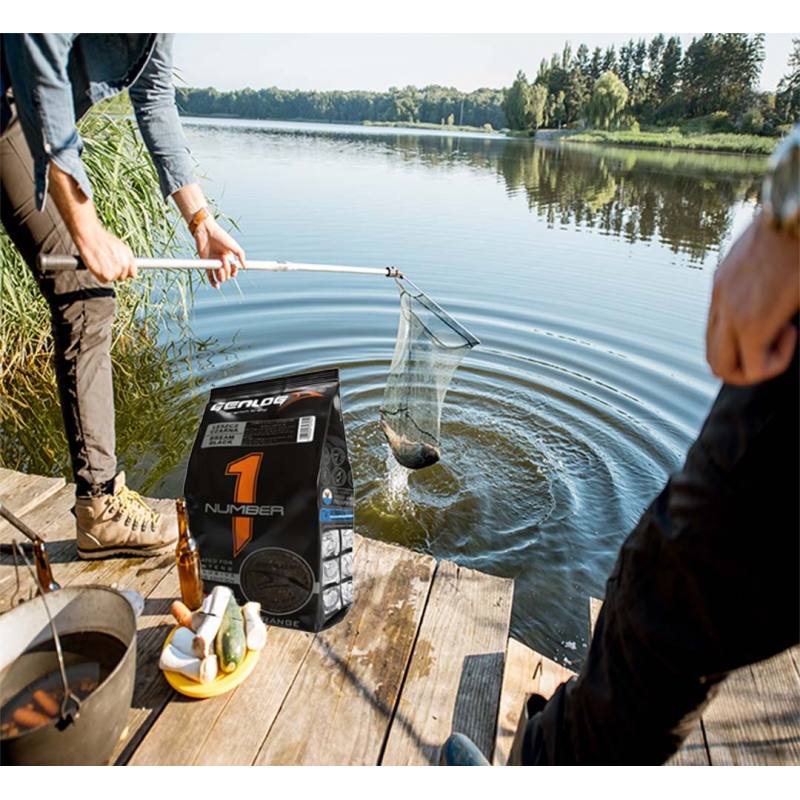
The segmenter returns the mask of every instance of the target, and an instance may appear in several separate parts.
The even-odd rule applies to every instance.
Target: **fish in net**
[[[443,402],[454,372],[468,351],[479,343],[478,339],[408,280],[396,278],[400,293],[400,320],[393,358],[380,410],[380,424],[396,461],[408,469],[416,470],[433,465],[441,459],[440,429]]]

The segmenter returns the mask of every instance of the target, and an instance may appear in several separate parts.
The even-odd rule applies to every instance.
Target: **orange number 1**
[[[250,454],[229,463],[226,468],[226,475],[236,475],[236,481],[234,491],[234,503],[241,504],[255,504],[258,475],[262,460],[263,454]],[[252,518],[246,517],[233,517],[232,523],[233,537],[233,556],[236,556],[252,537]]]

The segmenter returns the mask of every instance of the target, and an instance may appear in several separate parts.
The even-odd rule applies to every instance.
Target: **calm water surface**
[[[516,579],[513,635],[555,659],[576,666],[585,658],[589,596],[599,597],[621,541],[690,445],[718,387],[704,361],[704,322],[714,266],[750,215],[762,163],[759,159],[601,149],[491,137],[355,127],[186,119],[192,149],[207,178],[207,192],[235,222],[249,258],[365,266],[395,265],[481,340],[456,373],[443,409],[443,461],[412,474],[394,464],[378,424],[378,411],[394,347],[399,312],[397,287],[390,278],[350,275],[249,273],[219,293],[204,285],[197,293],[191,328],[206,343],[175,372],[175,384],[198,415],[211,387],[333,366],[340,368],[345,419],[357,490],[356,529],[363,535],[419,549],[468,567]],[[150,487],[152,495],[181,495],[191,439],[180,463]],[[142,459],[124,465],[141,486],[151,467]]]

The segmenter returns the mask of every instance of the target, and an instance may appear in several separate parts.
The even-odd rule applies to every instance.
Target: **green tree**
[[[608,129],[614,125],[620,117],[627,104],[629,93],[627,87],[615,73],[610,71],[604,73],[595,83],[587,109],[587,117],[592,125],[599,128]]]
[[[532,117],[532,90],[524,72],[520,69],[513,84],[506,92],[502,105],[508,127],[513,130],[525,131],[533,130]]]
[[[584,106],[589,97],[589,82],[581,70],[580,62],[576,57],[570,70],[564,94],[565,120],[567,124],[577,122],[582,118]]]
[[[591,76],[590,72],[591,68],[588,48],[585,43],[581,43],[576,53],[573,65],[573,69],[576,69],[584,79],[588,81]]]
[[[752,39],[745,33],[726,33],[717,35],[715,42],[722,65],[720,91],[723,110],[728,110],[738,115],[751,107],[765,57],[763,33],[755,34]]]
[[[614,46],[610,45],[606,50],[603,57],[602,66],[603,73],[612,71],[616,73],[618,68],[616,50]]]
[[[559,91],[557,95],[548,95],[548,103],[549,101],[548,113],[549,125],[555,125],[560,130],[566,121],[567,114],[566,107],[566,96],[564,91]]]
[[[659,79],[662,63],[662,57],[665,47],[665,38],[663,34],[659,33],[651,41],[649,45],[647,54],[649,66],[648,74],[649,92],[650,97],[654,94],[654,88]]]
[[[673,36],[666,43],[662,56],[655,89],[655,101],[660,104],[667,100],[676,90],[681,66],[682,52],[680,38]]]
[[[706,33],[699,39],[693,38],[685,53],[681,67],[680,80],[690,113],[694,115],[703,115],[715,110],[716,102],[714,98],[715,87],[719,85],[719,74],[721,66],[714,53],[714,34]]]
[[[534,131],[538,130],[544,124],[549,93],[546,87],[540,84],[535,84],[530,91],[530,128]]]
[[[631,86],[631,73],[632,57],[634,46],[632,39],[620,47],[618,63],[617,73],[620,78],[630,90]]]
[[[592,82],[592,83],[600,78],[603,72],[603,53],[601,47],[596,47],[592,55],[589,68],[589,76]]]
[[[778,85],[776,95],[776,111],[781,121],[790,123],[800,120],[800,38],[792,39],[793,50],[788,59],[787,64],[791,71],[782,77]]]
[[[568,72],[572,62],[573,58],[572,54],[571,41],[566,41],[562,53],[561,64],[561,68],[566,72]]]
[[[632,53],[631,81],[628,85],[630,96],[630,102],[634,109],[634,113],[638,113],[642,106],[646,98],[646,72],[645,65],[647,57],[647,47],[645,39],[640,39],[636,44]]]
[[[698,40],[694,38],[683,59],[680,76],[690,113],[694,115],[705,115],[717,111],[728,112],[737,116],[753,105],[753,94],[759,78],[764,57],[764,34],[757,34],[751,39],[748,34],[733,33],[729,34],[706,34]]]

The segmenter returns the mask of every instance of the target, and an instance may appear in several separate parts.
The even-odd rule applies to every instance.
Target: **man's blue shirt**
[[[81,159],[83,145],[75,123],[95,103],[128,89],[138,126],[157,171],[162,192],[166,198],[185,185],[196,181],[192,159],[175,103],[172,57],[173,34],[1,34],[0,39],[1,62],[0,87],[3,102],[2,131],[8,123],[6,93],[10,86],[20,122],[34,161],[37,209],[43,209],[47,196],[48,167],[51,162],[73,177],[87,197],[92,198],[92,190]]]

